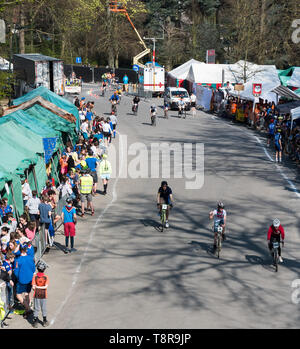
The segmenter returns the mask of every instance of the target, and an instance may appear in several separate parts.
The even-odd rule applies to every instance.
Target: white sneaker
[[[165,227],[168,228],[169,228],[169,224],[170,223],[166,222]]]
[[[279,262],[282,263],[283,263],[283,260],[281,256],[279,256]]]

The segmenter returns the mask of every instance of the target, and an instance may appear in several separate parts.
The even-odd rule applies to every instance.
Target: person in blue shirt
[[[6,272],[8,276],[8,281],[7,279],[6,284],[8,292],[8,297],[9,305],[10,309],[12,307],[14,302],[13,291],[14,282],[13,281],[13,271],[15,260],[15,258],[13,254],[11,253],[7,253],[4,260],[2,264],[4,269]]]
[[[95,157],[92,150],[91,149],[88,153],[88,156],[85,161],[86,161],[87,165],[90,170],[90,174],[93,178],[93,190],[92,194],[95,195],[96,195],[97,189],[98,178],[97,171],[97,164],[100,160]]]
[[[128,87],[129,79],[126,73],[123,78],[123,82],[125,86],[125,91],[128,92]]]
[[[117,95],[117,91],[116,90],[110,98],[109,101],[112,101],[110,102],[114,101],[119,102],[120,99],[118,93]]]
[[[21,255],[16,262],[16,268],[14,269],[14,273],[17,279],[16,294],[18,301],[23,305],[25,309],[25,314],[23,315],[26,319],[31,312],[30,305],[30,295],[32,284],[32,280],[35,270],[35,265],[34,261],[32,257],[27,255],[27,247],[24,246],[20,248]]]
[[[274,137],[274,141],[276,154],[275,161],[281,163],[282,161],[282,139],[281,130],[282,129],[278,128],[275,133]]]
[[[275,139],[274,138],[275,132],[275,128],[276,126],[274,120],[271,120],[271,121],[268,127],[267,141],[267,145],[269,148],[271,140]]]

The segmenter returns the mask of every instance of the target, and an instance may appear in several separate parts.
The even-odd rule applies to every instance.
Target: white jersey
[[[225,219],[227,215],[226,210],[222,209],[224,210],[222,212],[218,212],[218,211],[216,208],[213,212],[214,223],[215,222],[220,221],[222,219],[224,220]]]

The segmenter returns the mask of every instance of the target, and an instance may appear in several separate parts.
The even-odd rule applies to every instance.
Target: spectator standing
[[[50,201],[48,196],[42,196],[42,198],[41,202],[39,206],[40,221],[40,225],[45,225],[45,238],[47,242],[47,240],[48,234],[51,221],[51,216],[52,206],[50,205]]]
[[[64,225],[65,243],[66,248],[68,249],[69,243],[69,237],[70,239],[70,243],[71,249],[69,249],[69,252],[75,251],[74,246],[74,238],[76,234],[76,231],[75,226],[77,222],[76,210],[74,206],[73,208],[73,202],[71,198],[67,199],[67,205],[63,207],[61,218]]]
[[[23,200],[24,208],[26,204],[30,197],[32,197],[32,192],[29,184],[27,179],[23,179],[25,180],[22,180],[22,192]]]
[[[81,204],[81,217],[84,217],[85,213],[85,200],[87,200],[87,208],[90,208],[92,212],[92,217],[94,214],[94,209],[92,201],[93,180],[93,177],[89,175],[89,170],[85,170],[81,171],[82,175],[79,179],[80,196]]]
[[[108,182],[110,179],[110,178],[112,171],[111,165],[109,161],[107,159],[107,155],[105,154],[103,154],[102,159],[99,170],[102,180],[104,189],[103,194],[106,195],[107,193]]]
[[[44,328],[49,325],[47,318],[47,291],[49,283],[49,278],[44,272],[46,268],[46,264],[41,260],[37,265],[37,273],[33,276],[32,281],[33,299],[34,303],[33,322],[32,324],[35,329],[38,325],[38,315],[41,309],[43,318],[43,322],[42,324]]]
[[[97,173],[97,165],[99,161],[94,155],[93,151],[91,149],[88,154],[88,156],[85,161],[90,170],[90,174],[93,178],[93,189],[92,194],[95,195],[96,195],[97,189],[98,178]]]
[[[37,226],[38,224],[39,216],[38,212],[39,212],[38,208],[40,203],[41,203],[40,199],[37,196],[37,191],[35,190],[33,191],[32,192],[32,198],[29,199],[26,204],[25,209],[27,212],[28,210],[29,216],[31,221],[37,222]]]
[[[126,73],[123,78],[124,88],[125,86],[125,91],[128,92],[128,87],[129,79]]]
[[[27,255],[27,247],[21,245],[20,249],[21,255],[16,261],[16,266],[14,270],[14,273],[17,279],[16,294],[18,301],[23,305],[25,309],[25,314],[23,315],[26,319],[32,312],[30,308],[30,294],[32,285],[32,281],[33,275],[35,271],[35,266],[33,258]]]

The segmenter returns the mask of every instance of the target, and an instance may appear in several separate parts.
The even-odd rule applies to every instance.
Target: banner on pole
[[[45,154],[45,162],[47,165],[50,161],[56,147],[57,139],[58,138],[43,138],[43,143]]]

